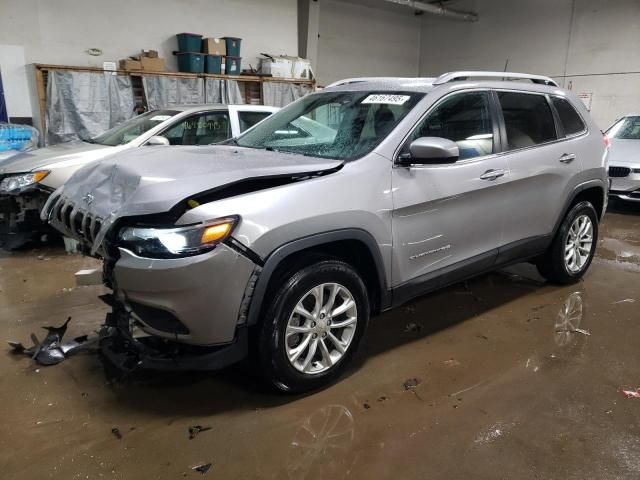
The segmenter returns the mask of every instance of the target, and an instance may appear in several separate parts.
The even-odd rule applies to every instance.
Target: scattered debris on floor
[[[461,364],[460,362],[452,358],[452,359],[445,360],[443,363],[447,366],[452,367],[460,366]]]
[[[483,334],[478,334],[480,335],[476,335],[476,337],[484,340],[489,340],[489,337]]]
[[[584,329],[578,328],[575,328],[571,329],[560,329],[556,330],[556,333],[579,333],[586,336],[591,336],[590,332]]]
[[[412,378],[407,380],[403,383],[404,390],[411,390],[417,386],[421,382],[416,378]]]
[[[612,304],[632,303],[635,303],[635,300],[631,298],[627,298],[625,299],[613,302]]]
[[[189,439],[191,440],[195,438],[199,433],[207,431],[212,429],[212,427],[204,427],[200,425],[193,425],[195,426],[190,426],[188,429],[189,435]]]
[[[411,322],[406,325],[404,329],[404,333],[417,332],[418,332],[422,329],[422,325],[421,325],[417,323]]]
[[[212,463],[203,463],[205,464],[200,464],[196,466],[192,467],[192,470],[196,471],[204,475],[205,474],[209,471],[212,465]]]
[[[118,427],[115,427],[111,429],[111,433],[119,440],[123,439],[122,438],[122,435]]]
[[[90,340],[88,336],[84,335],[77,337],[70,341],[61,342],[67,330],[71,317],[68,317],[65,323],[58,327],[47,326],[43,328],[48,332],[44,340],[40,342],[36,335],[32,333],[30,337],[34,345],[27,349],[21,342],[11,341],[8,342],[14,354],[24,354],[29,356],[39,364],[44,365],[54,365],[59,363],[69,356],[81,350],[88,349],[95,345],[99,339],[97,335]]]
[[[380,396],[377,400],[379,402],[383,402],[387,400],[389,398],[387,397],[383,395],[384,396]]]
[[[622,389],[621,391],[625,396],[627,398],[640,398],[640,388],[639,388],[635,390],[626,390]]]
[[[365,402],[364,404],[363,402],[363,408],[365,409],[369,409],[371,408],[370,404]]]

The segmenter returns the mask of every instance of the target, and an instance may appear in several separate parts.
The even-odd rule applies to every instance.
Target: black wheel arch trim
[[[366,246],[374,261],[381,298],[380,299],[381,309],[387,308],[391,302],[386,280],[385,267],[379,247],[373,236],[366,231],[358,228],[348,228],[319,233],[291,241],[277,248],[265,259],[263,267],[255,286],[248,312],[247,319],[248,325],[254,325],[258,322],[267,290],[271,277],[283,260],[292,254],[311,248],[340,241],[351,240],[360,241]]]
[[[605,182],[600,179],[593,179],[580,184],[575,187],[572,193],[568,198],[563,207],[561,214],[557,220],[553,230],[553,237],[556,234],[565,217],[569,211],[577,196],[582,192],[590,188],[596,187],[602,189],[603,193],[603,202],[606,202],[606,197],[608,194],[608,189]],[[599,220],[601,220],[604,214],[604,207],[605,203],[603,203],[603,210],[599,216]]]

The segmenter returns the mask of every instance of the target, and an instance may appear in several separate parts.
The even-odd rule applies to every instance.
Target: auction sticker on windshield
[[[165,121],[171,118],[171,116],[169,115],[157,115],[149,119],[151,121],[156,121],[160,122]]]
[[[401,105],[411,98],[407,95],[380,94],[371,94],[360,103],[365,104],[382,104]]]

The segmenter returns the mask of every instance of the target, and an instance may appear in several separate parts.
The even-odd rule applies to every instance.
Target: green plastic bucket
[[[225,56],[225,74],[230,75],[240,75],[241,71],[241,57],[231,56]]]
[[[219,55],[206,55],[205,64],[205,73],[212,74],[221,74],[222,60],[223,57]]]
[[[204,73],[205,63],[205,55],[200,53],[188,52],[177,52],[178,67],[178,71],[186,73]]]
[[[231,37],[221,37],[225,40],[226,52],[226,56],[236,57],[240,57],[241,38]]]
[[[178,43],[178,50],[181,52],[200,52],[202,48],[202,35],[189,33],[181,33],[176,35]]]

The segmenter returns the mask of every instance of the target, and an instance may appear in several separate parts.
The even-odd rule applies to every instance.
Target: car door
[[[191,115],[178,121],[159,134],[168,139],[171,145],[203,145],[221,142],[231,137],[231,126],[228,112],[224,110],[216,111],[202,112]]]
[[[496,154],[499,147],[497,118],[489,91],[475,90],[451,93],[440,100],[430,109],[405,141],[400,152],[407,152],[410,142],[420,137],[443,137],[456,142],[460,152],[460,159],[452,164],[419,165],[408,167],[395,164],[392,173],[393,197],[393,241],[394,259],[393,286],[408,284],[417,285],[453,271],[447,278],[453,282],[456,276],[493,265],[501,239],[505,203],[504,186],[509,177],[506,159]],[[440,281],[448,282],[443,275]]]
[[[561,123],[556,124],[550,96],[542,93],[515,91],[495,91],[503,121],[503,133],[505,137],[504,156],[511,174],[505,192],[509,199],[506,209],[503,243],[505,250],[528,242],[545,241],[544,236],[550,235],[565,206],[565,201],[573,190],[581,168],[578,145],[581,135],[587,130],[582,122],[582,128],[573,127],[566,137]]]

